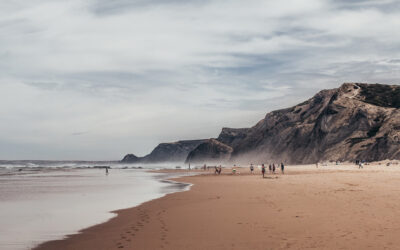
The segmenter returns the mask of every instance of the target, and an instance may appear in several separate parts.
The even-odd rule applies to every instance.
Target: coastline
[[[300,167],[288,167],[285,175],[278,174],[262,179],[259,173],[251,175],[247,168],[240,168],[240,174],[233,175],[226,168],[221,176],[210,174],[174,178],[173,181],[191,183],[193,187],[189,191],[169,194],[161,198],[146,202],[136,207],[115,211],[118,215],[107,222],[83,230],[63,240],[46,242],[34,250],[63,249],[247,249],[305,249],[309,248],[326,249],[372,249],[383,248],[394,249],[400,242],[397,236],[400,231],[398,224],[400,197],[400,190],[396,187],[400,180],[400,169],[396,166],[392,167],[369,165],[360,170],[354,165],[316,168],[312,165]]]
[[[151,169],[144,172],[159,174],[163,174],[166,176],[161,176],[156,178],[158,182],[163,183],[169,184],[169,186],[164,187],[162,193],[164,194],[160,197],[154,198],[143,202],[139,204],[132,207],[117,209],[118,210],[107,211],[113,216],[105,221],[94,224],[88,227],[83,228],[74,233],[66,235],[61,239],[48,240],[41,243],[30,249],[42,249],[42,247],[47,248],[47,244],[52,245],[47,249],[57,249],[62,247],[58,246],[55,248],[53,247],[53,243],[66,241],[72,238],[85,233],[92,230],[92,228],[106,224],[120,216],[121,214],[125,215],[128,210],[136,208],[144,204],[164,197],[169,194],[183,192],[190,190],[192,183],[175,181],[175,179],[186,176],[190,176],[198,174],[196,171],[176,170],[165,169],[159,170],[151,170]]]

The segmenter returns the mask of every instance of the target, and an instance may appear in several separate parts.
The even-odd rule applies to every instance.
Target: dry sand
[[[212,174],[181,178],[179,181],[194,183],[190,191],[167,195],[166,197],[145,203],[138,207],[118,211],[118,216],[105,223],[84,230],[79,234],[71,236],[64,240],[45,243],[37,248],[43,250],[77,249],[82,250],[123,249],[169,249],[173,250],[186,249],[384,249],[399,249],[400,242],[400,165],[388,167],[384,165],[376,166],[368,165],[359,170],[355,165],[318,167],[306,166],[287,167],[285,175],[278,174],[262,179],[258,168],[255,175],[250,175],[248,169],[239,169],[240,174],[231,175],[229,170],[223,170],[223,175],[217,176]]]

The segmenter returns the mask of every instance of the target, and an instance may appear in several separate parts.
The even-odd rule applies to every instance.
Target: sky
[[[148,153],[160,142],[217,137],[222,127],[250,127],[263,118],[267,112],[292,106],[311,97],[319,90],[338,87],[344,82],[359,82],[399,84],[400,71],[400,2],[390,0],[288,0],[282,1],[252,0],[70,0],[0,0],[0,159],[97,160],[120,160],[127,152],[142,156]]]

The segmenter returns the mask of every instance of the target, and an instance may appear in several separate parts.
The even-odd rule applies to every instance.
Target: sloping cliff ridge
[[[194,149],[201,143],[206,140],[184,140],[180,141],[168,143],[162,143],[157,146],[151,153],[143,157],[138,157],[133,154],[127,154],[122,160],[122,162],[129,163],[149,163],[172,162],[184,162],[190,152]]]
[[[249,163],[284,162],[294,164],[314,163],[320,161],[352,161],[356,159],[363,159],[369,161],[388,159],[400,159],[400,85],[391,85],[356,83],[345,83],[339,88],[321,91],[308,100],[290,108],[274,111],[269,113],[253,127],[237,129],[223,128],[218,138],[202,142],[187,153],[186,162],[197,163],[204,163],[222,161],[236,163]]]

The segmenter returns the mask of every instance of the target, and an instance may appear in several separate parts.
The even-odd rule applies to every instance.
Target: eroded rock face
[[[132,154],[128,154],[122,159],[122,163],[123,162],[135,163],[139,161],[139,157],[135,156],[137,155]]]
[[[340,88],[321,91],[309,100],[290,108],[274,111],[267,114],[265,118],[249,129],[230,129],[224,128],[217,140],[233,148],[230,160],[237,163],[257,162],[261,163],[266,162],[309,163],[329,160],[352,161],[356,159],[363,159],[369,161],[388,159],[400,159],[400,86],[375,84],[345,83]],[[196,148],[197,154],[207,157],[207,155]]]
[[[237,129],[229,128],[223,128],[217,139],[186,141],[181,141],[173,143],[163,143],[158,146],[148,155],[137,160],[141,162],[159,162],[168,161],[183,162],[186,158],[186,162],[199,162],[203,163],[229,161],[233,163],[253,163],[282,162],[297,164],[313,163],[328,160],[351,161],[358,159],[373,161],[388,159],[400,159],[400,86],[392,85],[353,83],[345,83],[339,88],[321,91],[310,99],[293,107],[270,112],[259,122],[254,127]],[[131,156],[125,156],[129,159],[136,159]]]
[[[133,163],[148,163],[171,162],[184,162],[189,152],[196,148],[200,144],[206,140],[183,140],[185,141],[180,141],[169,143],[162,143],[157,146],[151,153],[143,157],[136,157],[137,159],[132,158],[130,154],[126,155],[122,161],[122,162]]]
[[[210,139],[198,145],[194,150],[190,152],[186,160],[186,163],[217,163],[227,161],[230,157],[233,151],[232,147],[229,146],[215,139]]]
[[[217,139],[220,142],[224,143],[224,144],[233,146],[242,141],[247,135],[250,129],[248,128],[222,128],[222,130]]]
[[[368,103],[379,106],[391,108],[400,108],[400,90],[399,86],[395,85],[370,84],[360,84],[356,84],[361,87],[361,92],[359,96],[360,99],[365,102]]]
[[[151,153],[143,158],[143,162],[184,162],[189,153],[193,150],[200,144],[206,140],[184,140],[186,141],[181,141],[170,143],[162,143],[157,146]]]

